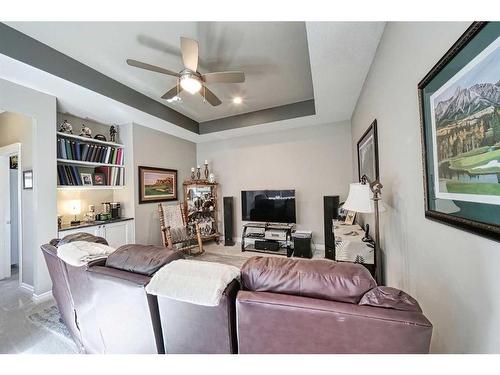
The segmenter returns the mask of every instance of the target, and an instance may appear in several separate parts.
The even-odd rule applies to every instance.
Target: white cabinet
[[[59,238],[62,238],[68,235],[76,233],[88,233],[105,238],[110,246],[115,248],[127,244],[134,243],[135,239],[134,230],[134,220],[127,220],[125,221],[121,221],[103,224],[99,224],[94,226],[64,230],[59,232]]]

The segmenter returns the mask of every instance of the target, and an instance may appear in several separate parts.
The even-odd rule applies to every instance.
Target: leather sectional
[[[183,257],[183,253],[156,246],[126,245],[118,249],[105,260],[94,261],[82,267],[74,267],[57,258],[57,246],[72,241],[89,241],[107,244],[104,239],[88,234],[75,234],[41,246],[53,284],[53,294],[64,321],[82,353],[149,353],[153,354],[176,353],[428,353],[433,328],[413,298],[398,289],[377,286],[368,271],[360,265],[334,262],[327,260],[300,260],[272,257],[255,257],[246,262],[241,271],[241,285],[236,279],[228,285],[218,307],[201,306],[146,294],[145,287],[155,272],[165,264]]]

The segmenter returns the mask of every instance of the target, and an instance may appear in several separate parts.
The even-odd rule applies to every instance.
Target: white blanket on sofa
[[[84,265],[93,260],[105,258],[116,249],[114,248],[103,244],[85,241],[76,241],[74,242],[67,243],[58,247],[57,252],[57,256],[65,262],[73,266],[79,267]]]
[[[228,284],[233,280],[240,278],[240,269],[236,267],[224,264],[200,261],[180,259],[172,262],[162,267],[153,277],[150,282],[146,287],[146,291],[150,294],[161,296],[177,300],[205,306],[218,306],[223,293]]]

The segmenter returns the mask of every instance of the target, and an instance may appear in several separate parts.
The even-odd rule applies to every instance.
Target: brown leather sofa
[[[361,265],[320,260],[299,260],[265,257],[253,257],[242,267],[243,290],[238,293],[236,304],[239,353],[428,353],[433,326],[426,318],[415,300],[405,293],[394,288],[378,287],[369,272]]]
[[[81,267],[74,267],[57,258],[57,246],[72,241],[89,241],[107,244],[104,239],[83,233],[68,236],[60,240],[54,240],[42,247],[53,285],[53,294],[63,319],[80,349],[83,353],[114,353],[118,354],[165,353],[157,302],[156,298],[147,295],[145,288],[153,274],[166,263],[182,257],[182,253],[158,247],[137,245],[120,247],[105,260],[95,261]]]
[[[201,306],[160,296],[157,297],[159,306],[161,323],[166,353],[171,354],[238,354],[236,335],[236,316],[235,305],[236,295],[240,288],[238,280],[233,280],[226,288],[218,306]]]

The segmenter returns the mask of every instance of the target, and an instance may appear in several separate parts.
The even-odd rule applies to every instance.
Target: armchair
[[[168,205],[164,208],[161,203],[158,206],[158,210],[160,221],[160,227],[162,235],[163,245],[169,249],[175,248],[186,252],[190,255],[200,255],[204,253],[200,228],[197,222],[195,225],[195,233],[190,233],[192,232],[188,226],[182,203],[174,205]],[[198,246],[198,251],[194,253],[190,251]]]

